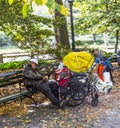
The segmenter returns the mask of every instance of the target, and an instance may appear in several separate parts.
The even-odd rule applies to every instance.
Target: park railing
[[[37,53],[23,52],[15,52],[13,53],[6,53],[0,54],[0,63],[3,63],[4,61],[4,59],[13,59],[11,58],[15,59],[19,57],[27,57],[32,58],[33,56],[37,56]]]

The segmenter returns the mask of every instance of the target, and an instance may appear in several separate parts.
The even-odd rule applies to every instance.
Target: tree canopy
[[[0,30],[5,32],[6,34],[11,35],[12,38],[20,48],[29,49],[33,51],[34,52],[39,52],[40,49],[39,48],[44,46],[47,45],[46,38],[47,38],[52,35],[53,35],[53,33],[51,29],[52,25],[52,19],[38,16],[34,15],[30,13],[29,12],[29,16],[25,18],[22,17],[21,9],[22,9],[23,2],[14,2],[10,7],[9,4],[5,1],[3,0],[0,5],[0,25]]]
[[[105,32],[105,31],[113,33],[114,32],[117,30],[120,30],[120,0],[85,0],[75,5],[79,6],[80,12],[78,19],[76,23],[76,32],[79,33],[79,32],[84,33],[90,33],[94,34],[101,33]]]
[[[64,44],[65,46],[69,47],[69,45],[68,36],[64,36],[67,38],[65,39],[62,37],[60,37],[64,35],[62,33],[64,32],[65,35],[67,35],[67,30],[65,16],[59,12],[61,11],[57,9],[63,6],[63,3],[59,4],[54,2],[54,5],[58,5],[58,7],[56,8],[59,13],[60,17],[56,19],[56,16],[48,18],[43,16],[34,15],[29,2],[24,0],[9,1],[5,0],[1,0],[0,9],[0,30],[3,31],[12,37],[13,40],[20,48],[25,49],[28,51],[40,53],[44,53],[46,49],[47,52],[47,46],[49,49],[50,44],[49,42],[49,38],[50,36],[54,36],[58,34],[59,38],[64,39],[59,41],[60,44]],[[58,30],[60,27],[60,34],[53,31],[53,26],[57,28]],[[38,1],[34,1],[37,5],[41,5]],[[25,4],[29,4],[27,8],[25,10]],[[50,5],[49,7],[50,11],[51,11]],[[64,28],[62,27],[66,27],[66,31]],[[44,4],[49,4],[47,3],[41,3]],[[59,21],[61,21],[60,19],[62,18],[62,22]],[[50,2],[49,0],[47,1]],[[58,0],[61,1],[63,0]]]
[[[23,4],[22,8],[22,12],[24,19],[26,17],[29,11],[30,8],[31,10],[33,6],[32,5],[33,2],[37,4],[38,6],[41,5],[45,4],[49,9],[50,12],[53,13],[54,13],[55,8],[56,9],[62,14],[68,16],[68,9],[63,6],[63,4],[59,5],[61,4],[59,4],[54,0],[22,0],[24,4]],[[11,5],[16,1],[14,0],[8,0],[8,3]],[[17,0],[18,3],[20,0]]]
[[[118,40],[120,28],[120,0],[83,0],[81,1],[77,0],[77,3],[79,3],[74,5],[77,7],[78,7],[80,12],[77,18],[75,25],[76,27],[75,26],[76,33],[81,34],[96,34],[103,33],[107,32],[115,36],[116,37],[115,52],[117,51],[118,44]]]

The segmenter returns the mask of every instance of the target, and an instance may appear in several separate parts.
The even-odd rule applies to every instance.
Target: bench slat
[[[20,70],[19,71],[15,71],[6,73],[0,74],[0,77],[7,77],[8,76],[18,74],[23,72]]]
[[[3,87],[10,86],[8,85],[13,85],[18,83],[18,84],[21,83],[22,83],[23,80],[21,80],[23,79],[19,80],[19,83],[18,80],[16,81],[12,81],[0,84],[0,88]]]
[[[18,93],[11,95],[0,98],[0,103],[4,103],[10,101],[20,98],[25,97],[29,95],[32,95],[31,91],[28,90],[20,93]]]
[[[4,77],[12,75],[15,75],[16,74],[15,70],[14,72],[4,73],[5,74],[0,74],[0,77]]]
[[[22,79],[22,74],[18,75],[15,75],[11,76],[1,79],[0,78],[0,83],[7,82],[12,81],[10,80],[14,80],[18,79],[16,80]]]

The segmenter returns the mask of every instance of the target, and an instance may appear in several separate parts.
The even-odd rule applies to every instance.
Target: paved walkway
[[[101,117],[99,120],[98,122],[97,120],[92,123],[92,124],[85,128],[120,128],[120,107],[119,109],[113,110],[111,110],[107,111],[106,115],[102,116]]]
[[[38,108],[35,108],[31,107],[31,109],[27,115],[20,117],[1,116],[0,119],[0,128],[120,128],[120,107],[114,109],[110,109],[103,111],[101,111],[101,105],[94,108],[88,104],[86,105],[82,105],[78,107],[74,108],[67,108],[63,110],[61,110],[55,107],[50,105],[46,106],[42,106]]]

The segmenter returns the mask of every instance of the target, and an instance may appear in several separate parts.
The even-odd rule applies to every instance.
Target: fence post
[[[31,53],[30,57],[33,58],[34,58],[34,52],[31,52]]]
[[[3,63],[3,54],[0,54],[0,63]]]

